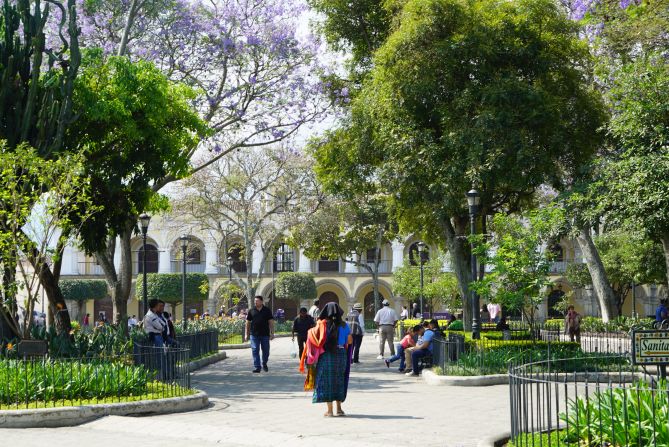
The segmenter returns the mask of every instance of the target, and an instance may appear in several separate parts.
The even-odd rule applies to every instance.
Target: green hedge
[[[59,286],[63,295],[66,300],[83,301],[99,299],[105,299],[108,295],[108,290],[106,281],[93,279],[64,279],[59,282]]]
[[[581,327],[581,332],[629,332],[634,327],[638,327],[646,329],[652,329],[654,320],[647,318],[641,318],[637,319],[630,317],[620,316],[608,322],[603,322],[601,318],[597,317],[586,316],[582,318]],[[564,319],[547,319],[543,325],[543,329],[564,330]]]
[[[159,273],[149,273],[147,276],[147,291],[148,299],[159,299],[172,304],[179,304],[182,300],[182,274],[178,273],[163,274]],[[203,273],[186,273],[186,284],[185,297],[187,303],[201,302],[208,298],[209,283],[208,276]],[[137,279],[136,288],[136,295],[137,299],[142,299],[143,282],[143,278],[140,274]]]

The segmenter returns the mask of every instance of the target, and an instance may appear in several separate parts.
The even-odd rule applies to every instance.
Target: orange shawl
[[[306,345],[301,358],[300,363],[299,371],[303,373],[305,372],[305,363],[313,365],[317,362],[320,355],[324,350],[324,345],[326,340],[327,330],[327,320],[320,320],[315,324],[317,325],[308,331]]]

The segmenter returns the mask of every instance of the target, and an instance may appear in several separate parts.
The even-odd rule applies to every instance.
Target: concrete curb
[[[53,408],[22,410],[0,410],[0,428],[51,428],[79,425],[109,415],[122,416],[150,415],[184,412],[198,410],[205,408],[209,405],[208,395],[202,391],[198,391],[194,395],[179,397],[132,402]]]
[[[500,447],[504,445],[509,441],[510,437],[510,433],[505,433],[503,434],[497,435],[485,438],[481,440],[477,443],[477,447]]]
[[[227,358],[227,355],[225,351],[219,351],[218,353],[211,355],[189,363],[189,370],[192,372]]]
[[[244,349],[250,348],[250,344],[248,343],[244,343],[242,344],[229,344],[219,345],[219,349],[223,348],[223,349],[227,350]]]
[[[508,375],[504,374],[481,376],[440,376],[428,369],[422,371],[422,377],[428,385],[437,386],[487,386],[507,384],[509,383]]]

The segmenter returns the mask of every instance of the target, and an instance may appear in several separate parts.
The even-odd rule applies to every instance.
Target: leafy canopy
[[[85,279],[64,279],[59,282],[59,286],[65,299],[69,300],[80,301],[103,299],[108,296],[108,290],[106,282],[103,280]]]
[[[181,178],[188,174],[189,168],[188,152],[206,132],[206,128],[190,104],[196,94],[188,87],[170,82],[155,66],[147,62],[131,62],[125,57],[111,57],[105,60],[98,50],[86,53],[75,87],[74,106],[80,117],[68,130],[67,143],[71,150],[83,150],[86,155],[85,173],[89,177],[94,201],[106,204],[103,212],[97,214],[82,228],[81,237],[85,248],[93,252],[101,248],[107,234],[119,234],[125,232],[128,219],[148,209],[155,200],[152,186],[169,175]]]
[[[301,272],[281,272],[278,276],[275,285],[276,296],[280,298],[286,298],[298,301],[314,299],[317,295],[316,283],[313,274]]]
[[[178,273],[171,274],[149,273],[147,276],[147,291],[148,299],[159,299],[172,304],[178,304],[182,302],[182,274]],[[201,302],[208,298],[209,283],[208,276],[203,273],[186,273],[186,278],[185,297],[187,303]],[[137,279],[136,290],[137,299],[142,299],[143,281],[143,276],[139,275]]]

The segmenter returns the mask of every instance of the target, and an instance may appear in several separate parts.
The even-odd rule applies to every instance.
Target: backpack
[[[357,312],[350,312],[347,316],[347,322],[351,330],[351,336],[363,335],[364,333],[363,329],[360,325]]]

